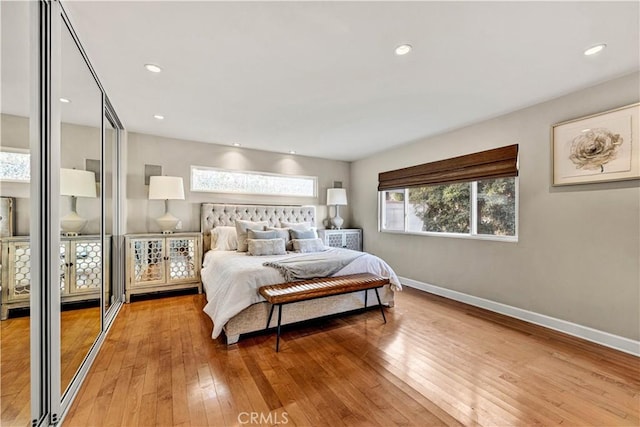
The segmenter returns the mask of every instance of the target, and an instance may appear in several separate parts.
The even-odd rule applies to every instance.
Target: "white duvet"
[[[279,256],[252,256],[234,251],[208,251],[205,256],[201,275],[208,302],[204,308],[204,312],[209,315],[214,324],[212,338],[217,338],[221,332],[224,325],[234,316],[246,308],[254,304],[265,300],[257,291],[259,287],[283,282],[283,278],[276,268],[262,266],[264,262],[304,255],[292,253]],[[357,258],[334,275],[339,276],[367,272],[389,278],[393,290],[401,290],[401,285],[396,274],[386,262],[371,254],[366,253]],[[349,251],[348,249],[332,248],[329,251]]]

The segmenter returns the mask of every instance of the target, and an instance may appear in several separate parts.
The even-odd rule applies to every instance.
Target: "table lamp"
[[[62,168],[60,172],[60,192],[62,196],[71,196],[71,212],[61,218],[61,229],[66,236],[77,236],[87,223],[87,219],[80,217],[77,213],[77,197],[96,198],[96,186],[95,173],[90,171]]]
[[[151,176],[149,186],[149,200],[165,200],[165,214],[156,220],[160,227],[163,234],[169,234],[174,231],[180,220],[169,212],[169,200],[185,200],[183,182],[183,177],[161,176]]]
[[[346,189],[338,188],[331,188],[327,190],[327,205],[331,206],[332,205],[336,205],[336,215],[332,219],[332,223],[335,229],[340,229],[343,224],[343,220],[339,214],[339,205],[347,205]]]

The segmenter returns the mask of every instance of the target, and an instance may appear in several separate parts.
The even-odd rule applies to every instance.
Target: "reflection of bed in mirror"
[[[101,274],[102,258],[100,236],[81,235],[76,237],[61,237],[60,250],[60,294],[62,303],[99,300],[102,280]],[[3,238],[1,241],[2,251],[2,305],[0,319],[5,320],[9,314],[9,310],[29,307],[30,301],[30,268],[31,250],[28,236]],[[109,266],[109,247],[105,252],[105,264]],[[105,283],[109,282],[109,269],[105,269]]]
[[[272,227],[280,227],[282,222],[293,223],[308,222],[315,224],[315,206],[265,206],[209,204],[205,203],[201,207],[201,228],[205,255],[202,272],[203,287],[206,292],[208,302],[204,310],[211,318],[214,324],[212,337],[216,338],[221,331],[225,332],[228,345],[237,342],[242,334],[264,330],[269,316],[270,306],[257,292],[258,287],[285,281],[276,268],[262,266],[262,262],[299,256],[290,253],[278,256],[252,256],[234,251],[211,251],[212,229],[222,226],[234,226],[235,220],[266,221]],[[282,324],[289,324],[330,315],[362,309],[365,303],[364,291],[299,302],[287,307],[282,313]],[[400,284],[393,270],[382,260],[370,254],[364,253],[333,275],[337,276],[364,272],[368,272],[389,278],[394,289],[400,289]],[[394,303],[393,289],[388,285],[379,290],[383,305],[392,307]],[[375,291],[369,290],[368,301],[376,301]],[[269,327],[275,327],[277,322],[274,316]],[[346,249],[335,249],[335,251],[353,252]]]

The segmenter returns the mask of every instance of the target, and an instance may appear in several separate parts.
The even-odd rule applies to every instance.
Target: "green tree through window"
[[[478,181],[478,217],[477,228],[478,234],[499,235],[511,236],[515,234],[515,200],[516,192],[514,178],[502,178],[492,180]]]
[[[384,222],[381,223],[381,230],[408,232],[450,233],[460,234],[513,237],[517,235],[516,207],[517,189],[516,178],[511,177],[460,183],[435,185],[383,191],[382,204]]]
[[[470,232],[470,183],[461,183],[459,184],[439,185],[409,189],[409,199],[417,217],[421,219],[423,223],[421,231],[437,232],[466,233]]]

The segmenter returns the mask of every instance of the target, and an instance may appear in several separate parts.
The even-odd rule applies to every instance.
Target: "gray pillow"
[[[264,227],[269,226],[267,221],[256,222],[245,220],[235,220],[235,224],[237,235],[237,252],[245,252],[248,250],[247,239],[247,230],[251,229],[254,230],[264,230]]]
[[[290,233],[288,228],[286,229],[270,227],[266,227],[267,232],[268,231],[273,231],[277,233],[277,238],[282,238],[285,242],[285,247],[287,251],[293,251],[293,247],[291,241]]]
[[[286,253],[284,240],[280,238],[273,239],[248,239],[248,251],[249,255],[256,256],[279,255],[285,255]]]
[[[294,249],[296,252],[305,253],[320,252],[326,250],[323,244],[321,239],[317,238],[318,239],[292,239]]]
[[[315,231],[311,230],[306,230],[302,231],[298,230],[290,229],[291,238],[294,239],[313,239],[317,238],[317,235]]]
[[[276,232],[272,231],[262,231],[250,229],[247,230],[247,235],[248,239],[271,239],[280,238],[280,237]]]

